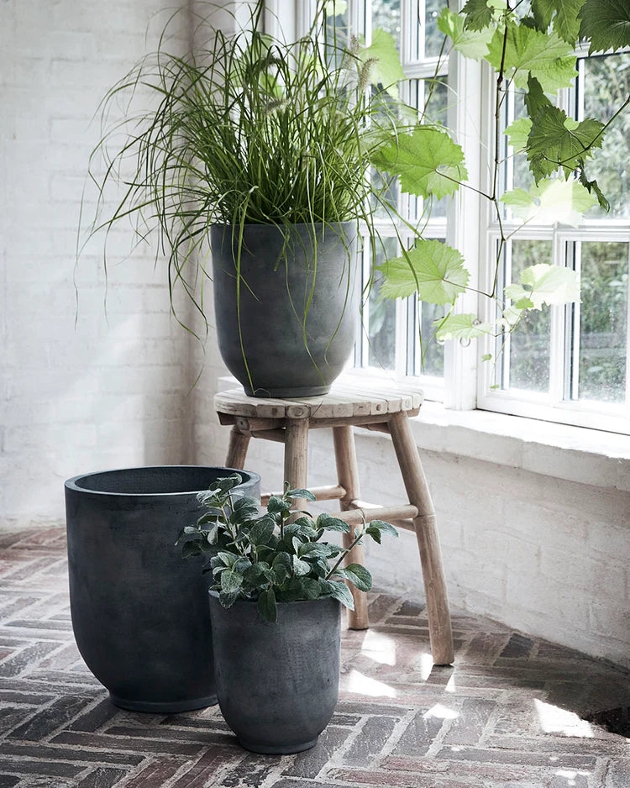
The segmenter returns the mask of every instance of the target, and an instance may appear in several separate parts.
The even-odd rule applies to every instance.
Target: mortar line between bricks
[[[357,725],[353,726],[353,731],[347,737],[344,742],[332,755],[313,779],[316,780],[320,778],[327,780],[326,773],[332,769],[343,767],[343,758],[348,753],[350,748],[362,732],[364,727],[367,722],[369,715],[361,715],[361,720]]]
[[[413,708],[408,710],[406,714],[401,714],[401,718],[395,725],[390,736],[381,751],[381,755],[376,761],[377,766],[381,764],[383,760],[390,756],[406,730],[413,720],[418,710]]]
[[[271,788],[278,780],[282,778],[283,773],[288,766],[289,761],[294,757],[286,755],[280,758],[277,764],[258,787],[259,788]],[[304,784],[308,786],[308,783]]]
[[[509,700],[514,694],[507,690],[495,699],[495,705],[488,718],[487,722],[476,746],[486,746],[489,738],[496,733],[496,724],[502,713],[504,713]]]
[[[455,719],[448,720],[448,719],[443,722],[440,729],[433,739],[424,757],[430,759],[435,759],[438,752],[442,749],[445,738],[452,728],[454,724]],[[458,713],[458,717],[461,713],[461,707]]]

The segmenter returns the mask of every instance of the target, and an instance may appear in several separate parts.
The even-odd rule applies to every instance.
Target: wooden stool
[[[416,445],[407,417],[417,415],[422,401],[422,393],[396,388],[360,389],[337,382],[327,396],[290,399],[251,398],[240,388],[217,394],[213,401],[221,424],[233,426],[225,465],[238,469],[244,469],[250,439],[254,437],[285,443],[284,479],[292,488],[310,489],[319,501],[339,499],[342,512],[339,516],[352,526],[378,518],[415,532],[420,554],[426,598],[429,631],[433,660],[436,665],[449,665],[454,659],[450,615],[434,510]],[[409,501],[406,505],[381,507],[359,501],[359,482],[353,426],[390,433]],[[337,485],[309,488],[307,482],[308,434],[310,429],[332,427],[338,481]],[[348,615],[351,629],[366,629],[368,625],[367,600],[365,593],[352,588],[356,609]],[[363,563],[363,547],[359,544],[348,557],[348,563]],[[304,508],[305,501],[296,501],[296,508]],[[346,546],[351,538],[351,534],[343,534]],[[263,504],[268,501],[270,495],[264,495]]]

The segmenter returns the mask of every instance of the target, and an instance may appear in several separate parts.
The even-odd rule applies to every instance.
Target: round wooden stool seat
[[[284,480],[294,489],[310,489],[318,500],[339,500],[341,512],[338,516],[353,526],[372,519],[382,519],[415,532],[419,549],[426,597],[429,632],[434,663],[438,665],[451,664],[454,656],[450,615],[435,516],[429,490],[408,419],[419,413],[423,397],[420,391],[391,384],[375,384],[356,379],[350,382],[337,381],[326,396],[290,399],[255,398],[246,395],[241,387],[216,394],[214,404],[221,424],[233,427],[225,466],[240,469],[244,468],[251,437],[284,443]],[[381,506],[359,500],[359,477],[353,429],[358,427],[384,432],[391,437],[409,502],[395,506]],[[309,487],[307,480],[308,436],[310,429],[332,428],[338,484],[321,487]],[[349,614],[349,627],[356,629],[368,628],[367,598],[363,592],[352,589],[356,609]],[[363,563],[363,547],[357,544],[347,559],[348,563]],[[349,544],[353,536],[344,534],[344,543]],[[305,501],[296,501],[296,508],[304,508]],[[263,496],[263,503],[269,499],[270,493]]]

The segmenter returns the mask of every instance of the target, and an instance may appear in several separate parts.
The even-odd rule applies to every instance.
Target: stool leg
[[[287,419],[285,426],[284,481],[289,483],[291,489],[306,489],[307,479],[308,439],[309,423],[308,419]],[[296,499],[294,503],[294,509],[304,509],[306,504],[305,499]]]
[[[349,510],[351,502],[359,498],[359,480],[353,431],[350,426],[333,427],[333,437],[338,479],[338,483],[347,491],[340,501],[340,506],[343,512]],[[355,611],[348,611],[348,625],[350,629],[359,630],[367,629],[369,625],[368,614],[367,595],[352,586],[350,589],[354,599]],[[364,549],[362,545],[356,545],[347,556],[346,563],[364,563]],[[342,535],[344,546],[348,547],[353,537],[354,528],[352,525],[350,533]]]
[[[454,655],[450,615],[440,547],[432,501],[420,459],[417,446],[413,438],[406,413],[402,412],[393,415],[388,424],[403,479],[411,504],[417,507],[419,514],[414,523],[420,554],[427,605],[428,622],[433,660],[436,665],[447,665],[453,663]]]
[[[250,438],[251,437],[240,432],[236,426],[233,426],[231,430],[230,439],[226,461],[226,467],[238,469],[243,469],[245,464]]]

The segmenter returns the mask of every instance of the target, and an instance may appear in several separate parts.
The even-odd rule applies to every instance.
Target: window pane
[[[630,190],[628,164],[630,157],[630,109],[626,109],[607,130],[602,149],[596,151],[591,164],[586,167],[589,179],[595,177],[611,205],[611,211],[608,215],[599,207],[592,209],[591,215],[630,217]],[[583,62],[584,86],[584,116],[589,117],[595,116],[605,121],[610,119],[615,109],[619,107],[630,93],[630,53],[588,58]]]
[[[549,390],[550,356],[550,311],[548,306],[539,311],[535,310],[530,311],[510,336],[509,345],[509,387],[545,393]],[[526,267],[540,263],[552,263],[552,243],[545,241],[522,240],[511,243],[512,263],[512,282],[520,282],[520,272]]]
[[[434,321],[443,316],[444,308],[439,306],[422,302],[420,306],[420,330],[419,343],[420,369],[417,373],[440,378],[444,375],[444,345],[436,342],[433,336],[434,330]],[[410,373],[415,371],[410,369]]]
[[[395,348],[396,334],[396,301],[380,299],[380,288],[382,280],[382,274],[376,269],[374,275],[374,281],[369,295],[367,328],[368,334],[368,365],[383,368],[389,370],[396,370],[396,352]],[[374,266],[379,266],[383,264],[386,257],[395,257],[397,253],[397,243],[395,238],[383,239],[384,250],[378,247]]]
[[[425,23],[424,30],[425,52],[425,57],[435,57],[440,55],[444,40],[444,36],[439,30],[437,26],[437,20],[441,11],[447,4],[446,0],[425,0],[425,13],[424,17]]]
[[[625,397],[628,294],[628,267],[629,245],[625,243],[581,243],[581,271],[582,293],[580,308],[579,398],[621,403]]]
[[[398,47],[400,48],[400,0],[372,0],[372,29],[380,28],[386,31],[392,35]]]

